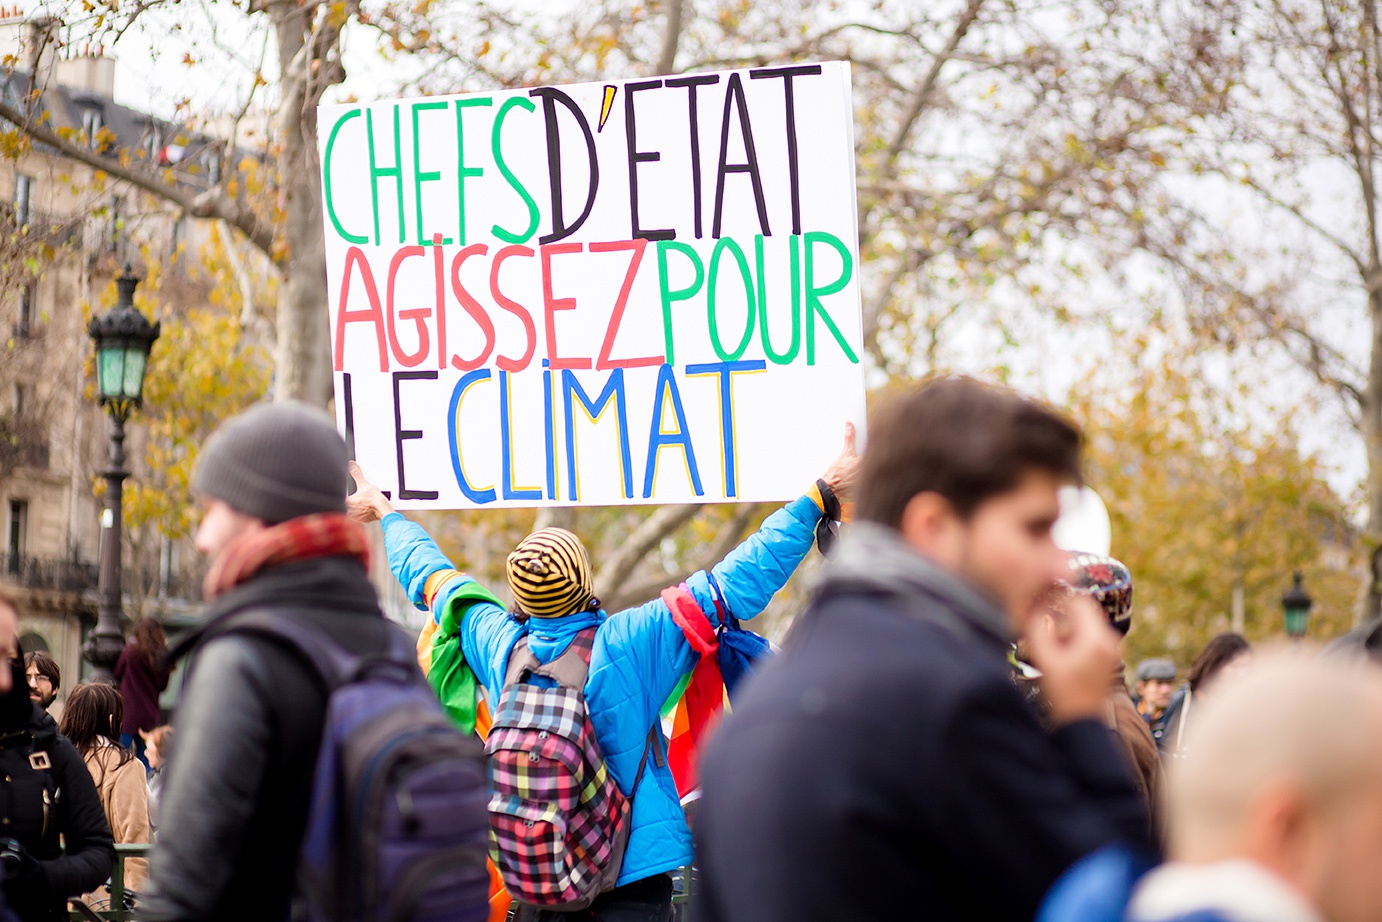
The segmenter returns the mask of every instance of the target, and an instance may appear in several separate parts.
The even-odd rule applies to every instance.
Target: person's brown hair
[[[166,634],[162,626],[156,619],[149,617],[144,617],[136,624],[130,641],[136,651],[151,665],[155,664],[156,660],[167,648]]]
[[[46,651],[34,651],[24,654],[24,662],[26,671],[31,666],[35,667],[39,675],[45,677],[50,681],[54,695],[61,689],[61,675],[59,666],[56,662]]]
[[[71,690],[64,708],[60,730],[84,758],[103,744],[103,739],[115,744],[121,752],[116,768],[126,765],[135,755],[119,745],[123,720],[123,698],[113,686],[98,682],[80,683]]]
[[[932,491],[946,498],[960,516],[968,518],[985,500],[1014,488],[1028,471],[1045,471],[1072,482],[1081,483],[1080,456],[1082,437],[1077,427],[1050,407],[1005,388],[988,385],[967,377],[937,377],[887,401],[875,414],[869,425],[868,443],[859,474],[857,517],[899,529],[905,508],[915,495]]]
[[[1222,668],[1244,653],[1250,651],[1251,647],[1249,643],[1241,634],[1227,632],[1214,636],[1194,658],[1187,674],[1187,681],[1192,692],[1198,691],[1203,684],[1214,677]]]

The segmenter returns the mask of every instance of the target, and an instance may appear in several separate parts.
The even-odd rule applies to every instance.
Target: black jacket
[[[1115,839],[1145,844],[1151,840],[1146,812],[1106,725],[1090,719],[1046,734],[1010,678],[1003,616],[976,592],[909,551],[887,547],[888,536],[855,524],[828,571],[838,574],[802,616],[780,655],[751,679],[701,761],[702,794],[696,831],[701,880],[692,916],[704,922],[842,922],[900,918],[934,920],[1027,920],[1058,875],[1079,857]],[[858,568],[841,580],[836,562],[852,552]]]
[[[289,917],[298,853],[304,831],[313,771],[321,739],[328,692],[311,666],[288,648],[266,638],[225,633],[238,613],[250,608],[282,610],[325,631],[353,653],[384,652],[392,626],[383,616],[364,568],[354,559],[335,557],[294,563],[268,570],[216,600],[197,633],[179,644],[174,656],[190,648],[188,674],[173,722],[176,731],[161,793],[159,835],[151,860],[149,897],[141,906],[140,919],[207,922],[252,919],[276,922]]]
[[[0,777],[4,780],[0,816],[0,837],[15,839],[31,859],[5,867],[4,896],[11,909],[26,922],[67,919],[66,900],[98,888],[108,879],[115,859],[113,839],[97,790],[81,756],[42,709],[34,704],[28,724],[21,730],[0,736]]]

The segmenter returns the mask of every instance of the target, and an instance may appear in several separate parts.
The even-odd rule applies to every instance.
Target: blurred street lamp
[[[1292,587],[1283,594],[1281,602],[1284,612],[1286,634],[1295,641],[1302,638],[1307,632],[1309,614],[1313,606],[1313,599],[1302,589],[1302,574],[1298,571],[1294,573]]]
[[[133,294],[140,280],[133,276],[128,263],[117,282],[118,302],[104,316],[94,316],[87,330],[95,345],[99,402],[110,414],[108,467],[103,473],[107,485],[102,522],[98,592],[99,599],[97,624],[84,645],[83,656],[93,667],[92,679],[113,682],[113,668],[123,647],[121,546],[122,542],[122,486],[129,473],[125,470],[124,425],[131,412],[141,405],[145,373],[151,347],[160,334],[160,323],[147,320],[133,305]]]

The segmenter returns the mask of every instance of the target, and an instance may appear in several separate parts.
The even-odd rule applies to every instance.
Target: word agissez
[[[391,254],[387,268],[376,269],[359,246],[346,250],[335,320],[334,368],[343,371],[347,336],[355,329],[365,329],[374,336],[379,369],[430,367],[470,371],[491,365],[511,374],[530,367],[538,350],[538,322],[545,332],[545,364],[553,370],[638,368],[675,363],[674,307],[703,294],[710,343],[721,361],[737,362],[757,339],[768,362],[785,366],[798,360],[804,350],[806,365],[816,364],[820,327],[854,364],[859,359],[822,299],[845,289],[854,275],[849,247],[829,232],[809,232],[789,237],[790,333],[785,344],[773,344],[770,334],[764,239],[760,234],[747,247],[730,236],[717,239],[706,262],[694,247],[674,241],[657,241],[655,260],[645,259],[649,240],[553,243],[534,248],[517,244],[494,248],[480,242],[449,252],[439,233],[428,247],[405,245]],[[559,344],[558,314],[580,314],[578,299],[553,290],[553,261],[580,258],[583,253],[626,253],[629,262],[596,355],[565,355]],[[621,349],[620,328],[628,310],[630,293],[641,271],[656,271],[662,320],[662,352],[628,355]],[[496,355],[497,339],[494,318],[462,281],[461,272],[469,260],[489,261],[488,294],[499,309],[518,319],[523,330],[522,349]],[[506,264],[537,259],[542,276],[542,306],[531,308],[505,293],[500,281]],[[400,304],[395,297],[397,278],[408,260],[431,260],[433,302]],[[447,307],[457,303],[479,330],[478,343],[464,343],[465,354],[448,338]],[[735,301],[747,306],[742,329],[725,333],[719,311],[725,285],[736,286]],[[820,279],[818,250],[831,250],[841,269],[830,278]],[[673,274],[692,276],[690,283],[676,285]]]

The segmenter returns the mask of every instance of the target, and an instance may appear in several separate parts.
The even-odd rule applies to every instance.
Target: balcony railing
[[[80,593],[95,590],[98,576],[98,568],[95,564],[75,559],[47,559],[24,556],[11,551],[0,552],[0,579],[10,580],[28,588]]]

